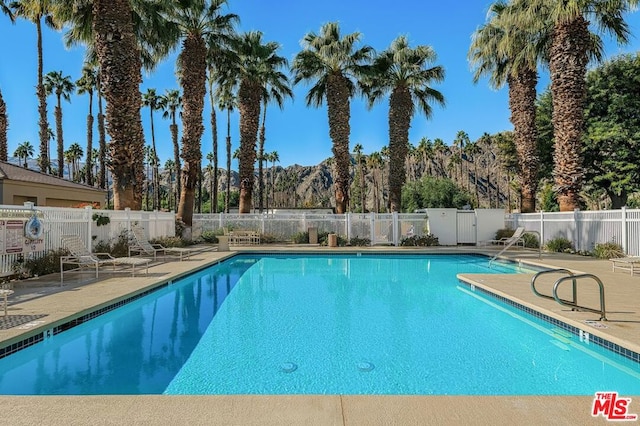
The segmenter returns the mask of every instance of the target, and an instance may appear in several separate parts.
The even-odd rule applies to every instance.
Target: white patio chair
[[[128,265],[132,267],[132,276],[135,276],[135,266],[145,265],[148,273],[149,259],[134,258],[128,257],[115,258],[110,253],[92,253],[86,246],[80,237],[76,235],[66,235],[61,238],[62,247],[67,249],[71,255],[60,257],[61,286],[64,279],[64,273],[85,268],[90,268],[95,270],[95,278],[98,278],[100,265],[112,265],[115,271],[116,265]],[[75,265],[76,268],[65,271],[64,265]]]
[[[176,247],[165,247],[160,244],[151,244],[148,240],[145,234],[144,229],[137,225],[132,224],[131,229],[129,245],[129,257],[134,253],[140,255],[144,254],[152,256],[155,261],[159,252],[165,255],[168,253],[178,254],[181,261],[189,257],[194,251],[188,248]]]

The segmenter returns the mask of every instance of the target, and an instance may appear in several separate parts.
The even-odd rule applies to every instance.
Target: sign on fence
[[[14,219],[8,220],[0,220],[0,254],[11,254],[28,253],[34,251],[44,250],[45,243],[43,238],[35,239],[30,239],[25,236],[25,227],[28,220]]]

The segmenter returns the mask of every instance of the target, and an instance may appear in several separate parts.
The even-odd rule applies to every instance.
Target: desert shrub
[[[361,238],[356,236],[356,237],[351,238],[349,241],[349,245],[352,246],[367,246],[371,245],[371,240],[367,238]]]
[[[273,244],[277,242],[279,240],[278,239],[275,235],[266,233],[261,235],[260,240],[261,244]]]
[[[307,232],[298,232],[292,236],[292,241],[297,244],[308,244],[309,242],[309,233]]]
[[[166,237],[155,238],[148,241],[152,244],[159,244],[167,248],[172,247],[185,247],[189,245],[195,244],[195,242],[186,240],[176,236],[164,236]]]
[[[534,234],[529,233],[525,233],[522,237],[524,241],[525,245],[525,247],[530,248],[539,248],[539,241],[538,237]]]
[[[65,249],[59,249],[57,250],[50,250],[44,255],[37,258],[29,256],[21,261],[17,262],[14,266],[14,270],[17,273],[23,274],[30,277],[33,276],[40,276],[60,272],[60,257],[69,255],[69,252]]]
[[[545,249],[552,252],[559,252],[574,251],[573,245],[571,241],[564,237],[557,237],[548,241],[545,246]]]
[[[323,231],[318,231],[318,241],[319,245],[323,246],[327,246],[328,244],[328,236],[331,232]],[[348,242],[346,238],[338,234],[337,237],[337,245],[341,247],[342,247],[346,246]]]
[[[218,240],[217,235],[221,235],[219,234],[218,234],[214,231],[204,231],[201,236],[201,238],[204,242],[209,243],[214,243],[212,244],[218,243]]]
[[[115,257],[124,257],[128,256],[129,240],[127,231],[123,230],[117,237],[108,241],[103,240],[96,243],[94,247],[93,252],[98,253],[108,253]]]
[[[608,243],[596,244],[593,251],[593,256],[600,259],[606,259],[624,257],[625,253],[620,245],[614,242],[606,242]]]
[[[424,235],[416,235],[409,237],[403,238],[400,242],[399,246],[423,246],[421,247],[430,246],[438,246],[439,242],[438,238],[432,234],[426,234]]]

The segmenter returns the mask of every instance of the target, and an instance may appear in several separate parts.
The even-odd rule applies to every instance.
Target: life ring
[[[33,216],[26,222],[24,231],[25,237],[31,240],[37,240],[42,238],[43,232],[43,226],[41,221],[35,216]]]

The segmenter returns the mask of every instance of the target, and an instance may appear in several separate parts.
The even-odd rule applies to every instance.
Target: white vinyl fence
[[[27,220],[35,214],[40,220],[43,226],[44,250],[7,253],[4,246],[8,244],[5,239],[4,228],[0,228],[0,276],[13,274],[15,262],[27,256],[38,257],[50,250],[59,250],[62,235],[78,235],[84,240],[87,247],[93,247],[100,242],[110,242],[115,240],[124,232],[129,230],[131,222],[141,224],[150,239],[175,235],[175,214],[170,212],[154,212],[123,210],[118,211],[108,210],[95,210],[90,207],[80,208],[34,207],[29,203],[25,203],[24,207],[9,205],[0,205],[0,220],[3,224],[8,220]],[[97,225],[94,215],[105,216],[109,217],[109,223],[101,226]]]
[[[231,230],[235,229],[252,230],[272,236],[278,241],[292,241],[294,235],[315,228],[320,232],[335,233],[348,239],[354,238],[369,239],[372,244],[398,244],[402,236],[413,235],[422,235],[428,233],[428,220],[426,214],[399,214],[395,213],[383,214],[368,213],[363,215],[354,213],[340,214],[297,213],[257,214],[220,214],[194,214],[192,233],[194,239],[199,238],[203,233],[208,231],[222,234],[224,229]]]
[[[631,209],[623,208],[619,210],[596,211],[548,212],[517,214],[507,215],[506,224],[512,228],[523,226],[528,230],[540,232],[543,244],[553,239],[560,237],[566,238],[572,242],[576,250],[587,251],[593,250],[596,244],[600,243],[614,242],[620,244],[627,255],[640,256],[640,209]]]

